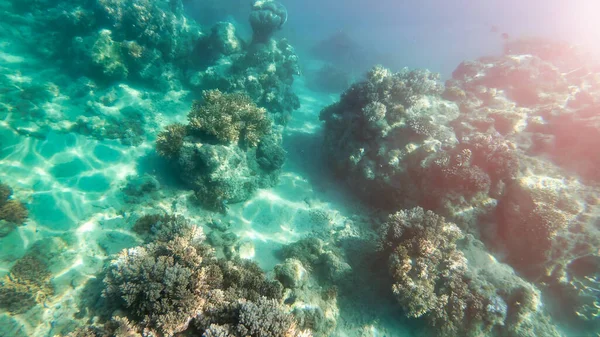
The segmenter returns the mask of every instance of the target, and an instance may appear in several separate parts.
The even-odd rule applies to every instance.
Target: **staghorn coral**
[[[240,336],[311,336],[308,332],[297,332],[294,319],[280,304],[283,288],[279,282],[268,279],[255,262],[238,260],[228,261],[214,258],[213,250],[204,243],[200,230],[183,217],[171,215],[150,215],[141,218],[135,227],[139,233],[152,232],[152,242],[139,247],[123,250],[106,269],[104,296],[122,308],[113,315],[128,315],[124,317],[114,316],[112,320],[101,326],[97,324],[76,331],[74,336],[116,336],[120,337],[155,336],[173,336],[179,333],[197,333],[197,326],[204,337],[217,334]]]
[[[196,245],[197,250],[203,249],[204,245],[199,245],[205,238],[201,229],[186,218],[180,215],[158,214],[145,215],[138,219],[132,228],[134,232],[146,237],[146,242],[167,242],[179,237],[184,239],[191,243]]]
[[[178,156],[182,146],[183,146],[184,139],[187,134],[187,129],[185,125],[178,123],[177,123],[166,126],[164,131],[160,132],[157,136],[156,143],[156,150],[158,154],[164,157],[169,158],[174,158]]]
[[[253,147],[257,145],[262,137],[270,132],[271,128],[271,123],[266,114],[266,110],[258,107],[252,102],[248,96],[240,93],[225,94],[217,90],[208,90],[203,93],[203,102],[195,102],[188,116],[190,132],[200,132],[214,137],[219,141],[225,143],[236,143],[240,141],[244,144]]]

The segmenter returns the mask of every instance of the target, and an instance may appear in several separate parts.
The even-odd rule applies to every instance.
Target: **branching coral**
[[[198,320],[198,327],[203,332],[203,336],[218,337],[224,336],[231,337],[309,337],[313,335],[309,332],[299,330],[292,315],[286,312],[284,308],[276,301],[261,297],[254,302],[245,300],[239,300],[231,303],[227,303],[209,312]]]
[[[142,334],[139,329],[132,324],[127,318],[117,316],[112,318],[113,319],[102,326],[95,326],[81,327],[70,333],[65,337],[104,337],[108,336],[119,337],[142,337]]]
[[[0,221],[3,220],[9,223],[19,225],[23,223],[26,219],[28,215],[28,212],[24,205],[18,200],[10,199],[12,195],[12,189],[8,185],[0,183]]]
[[[237,259],[229,261],[220,259],[211,269],[214,285],[215,286],[225,291],[225,296],[230,299],[243,298],[253,301],[257,300],[262,297],[279,300],[283,297],[283,286],[277,281],[268,279],[264,273],[256,263],[252,261]]]
[[[214,323],[225,324],[224,320],[235,319],[239,324],[239,333],[245,336],[285,336],[295,324],[291,316],[279,309],[283,288],[279,282],[268,279],[264,273],[254,262],[238,260],[228,261],[216,259],[211,248],[205,244],[200,230],[183,217],[170,215],[151,215],[140,218],[134,228],[141,233],[150,232],[151,243],[121,252],[108,268],[104,282],[106,286],[103,295],[108,298],[117,300],[132,320],[119,325],[123,331],[130,331],[133,336],[142,330],[144,335],[170,336],[187,330],[192,321],[199,320],[201,325],[212,319],[205,327],[210,332],[209,326]]]
[[[212,294],[205,271],[202,265],[205,258],[212,258],[202,254],[207,252],[188,238],[177,237],[170,241],[150,243],[144,246],[123,251],[111,263],[104,281],[106,285],[103,295],[108,298],[116,299],[122,302],[143,327],[167,336],[186,330],[191,319],[206,307]]]
[[[247,200],[257,188],[274,186],[285,158],[285,152],[281,146],[282,126],[272,127],[272,122],[265,109],[257,107],[249,97],[241,93],[223,93],[218,90],[206,90],[203,102],[195,102],[188,116],[189,124],[185,126],[178,124],[172,125],[158,135],[156,146],[157,152],[161,155],[172,160],[179,170],[181,179],[192,188],[198,201],[205,207],[213,211],[226,212],[228,203]]]
[[[466,258],[456,247],[455,241],[463,236],[456,225],[445,222],[444,218],[420,208],[402,211],[391,216],[382,227],[382,246],[390,252],[390,272],[394,281],[392,288],[400,303],[409,317],[420,317],[425,315],[443,330],[457,331],[463,323],[467,310],[473,310],[483,305],[480,300],[471,295],[463,277],[466,270]]]
[[[4,309],[13,314],[20,314],[26,312],[38,303],[43,303],[46,298],[54,293],[53,288],[49,281],[51,274],[45,262],[41,260],[32,253],[30,253],[17,261],[10,270],[10,274],[0,281],[0,308]]]
[[[200,132],[215,137],[218,141],[226,143],[236,143],[241,140],[245,144],[249,146],[256,146],[264,135],[270,132],[271,128],[271,120],[267,117],[265,109],[257,107],[248,96],[240,93],[225,94],[217,90],[209,90],[204,92],[203,97],[203,102],[195,102],[188,116],[190,128],[192,132]]]
[[[178,156],[182,146],[183,146],[184,138],[187,134],[187,130],[186,126],[178,123],[176,123],[167,126],[164,131],[160,132],[157,137],[156,142],[156,150],[158,154],[164,157],[169,158],[175,158]]]
[[[521,337],[541,335],[555,337],[559,335],[553,324],[549,322],[540,306],[540,294],[533,286],[516,276],[511,268],[494,260],[490,260],[482,243],[469,235],[465,237],[455,224],[449,223],[435,213],[418,208],[401,211],[390,216],[381,228],[381,242],[384,254],[389,254],[389,267],[393,282],[392,289],[408,317],[424,317],[431,325],[438,336],[517,336]]]

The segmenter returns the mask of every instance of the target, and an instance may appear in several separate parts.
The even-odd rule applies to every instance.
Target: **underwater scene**
[[[600,3],[594,0],[417,1],[297,0],[0,0],[0,337],[600,337],[600,23]]]

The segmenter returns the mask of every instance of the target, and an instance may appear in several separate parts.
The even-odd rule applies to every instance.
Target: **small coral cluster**
[[[109,333],[118,336],[173,336],[179,333],[195,331],[204,336],[244,336],[267,337],[310,336],[310,332],[297,330],[296,321],[282,305],[282,287],[278,282],[269,280],[255,263],[250,262],[220,260],[215,257],[211,248],[205,244],[202,231],[183,217],[164,215],[146,217],[137,227],[138,233],[149,232],[151,242],[142,246],[122,251],[107,268],[103,295],[122,308],[127,317],[116,316],[103,326],[92,326],[75,331],[71,336],[102,336]]]
[[[224,94],[217,90],[205,91],[203,101],[194,103],[192,109],[188,115],[189,125],[175,124],[171,125],[158,135],[156,145],[157,152],[162,156],[170,159],[176,166],[182,180],[192,188],[203,205],[213,210],[226,211],[227,203],[247,200],[257,188],[273,186],[276,181],[286,154],[281,147],[281,128],[274,127],[265,109],[257,107],[248,97],[240,93]]]
[[[190,132],[204,133],[204,134],[215,137],[219,142],[228,143],[236,143],[240,142],[244,145],[252,147],[257,146],[261,138],[271,131],[271,121],[266,114],[266,109],[257,107],[248,96],[240,93],[224,94],[217,90],[204,91],[203,102],[195,102],[188,116]]]
[[[28,212],[24,205],[19,201],[11,198],[13,191],[9,186],[0,182],[0,238],[9,234],[17,225],[21,225],[26,219],[28,215]]]
[[[38,304],[44,303],[47,297],[51,296],[54,292],[53,287],[50,282],[51,274],[46,263],[37,256],[40,252],[32,251],[17,261],[11,268],[8,275],[3,278],[0,282],[0,308],[12,314],[22,314]]]
[[[549,323],[547,318],[537,306],[539,295],[533,287],[513,274],[507,267],[499,264],[492,269],[490,262],[481,263],[476,260],[487,255],[482,248],[470,253],[471,261],[457,245],[457,241],[463,239],[464,235],[455,224],[446,222],[444,218],[430,211],[424,211],[421,207],[394,213],[381,227],[382,251],[389,255],[389,270],[393,281],[392,290],[408,317],[425,317],[441,336],[479,336],[483,334],[497,336],[528,336],[532,335],[559,336],[558,330]],[[466,251],[475,249],[467,245]]]

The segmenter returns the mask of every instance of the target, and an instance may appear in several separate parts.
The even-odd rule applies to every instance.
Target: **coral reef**
[[[589,314],[575,314],[589,311],[589,280],[595,280],[598,270],[591,268],[574,276],[568,266],[580,257],[596,256],[600,238],[598,223],[598,157],[589,151],[597,146],[598,134],[597,111],[600,89],[596,67],[573,47],[542,40],[523,40],[508,43],[505,55],[462,62],[443,88],[434,77],[423,72],[393,74],[380,66],[371,70],[364,81],[354,84],[342,94],[340,101],[322,110],[321,118],[325,123],[324,141],[326,156],[334,170],[363,198],[378,208],[390,212],[419,206],[436,212],[482,240],[524,276],[553,293],[559,306],[554,318],[570,320],[574,327],[590,323]],[[510,310],[506,319],[513,334],[526,334],[531,319],[512,321]],[[502,299],[510,308],[511,296],[502,295]],[[407,254],[395,252],[397,261]],[[432,309],[421,303],[424,311]],[[406,300],[419,299],[413,295]],[[474,284],[470,281],[465,291]]]
[[[292,307],[292,313],[300,328],[311,330],[314,336],[331,336],[336,328],[339,315],[339,310],[337,304],[337,294],[335,286],[330,286],[324,291],[322,290],[326,283],[321,282],[323,276],[313,274],[314,269],[312,265],[306,265],[306,268],[300,260],[292,258],[287,258],[283,263],[276,266],[274,270],[276,279],[279,280],[286,289],[284,297],[286,298],[284,302]],[[345,276],[348,276],[349,272],[345,270]],[[331,282],[331,280],[326,280],[326,282]]]
[[[71,336],[103,336],[107,334],[118,336],[173,336],[179,333],[200,331],[201,336],[311,336],[310,332],[297,329],[296,320],[281,303],[283,289],[279,281],[269,280],[256,263],[246,260],[225,260],[216,258],[211,248],[204,243],[204,237],[201,230],[183,217],[165,214],[144,216],[138,220],[133,230],[146,235],[146,240],[150,242],[142,246],[124,250],[115,257],[106,269],[104,296],[122,309],[117,311],[113,319],[102,326],[97,324],[74,331]],[[128,317],[118,317],[124,314]]]
[[[267,109],[273,116],[276,122],[284,124],[292,112],[300,107],[299,100],[292,90],[294,76],[300,73],[297,57],[292,46],[284,39],[278,40],[270,39],[259,44],[246,46],[236,37],[235,26],[219,24],[207,36],[199,40],[195,53],[196,69],[188,73],[188,81],[191,86],[200,90],[218,89],[224,92],[241,92],[247,94],[259,106]]]
[[[430,211],[424,211],[421,207],[394,213],[381,227],[382,252],[389,255],[390,274],[393,280],[392,290],[408,317],[423,317],[429,322],[439,336],[479,336],[486,333],[495,336],[530,336],[534,335],[559,336],[558,331],[550,323],[539,307],[540,295],[536,289],[526,282],[520,279],[505,265],[490,262],[482,243],[469,236],[459,247],[457,243],[466,237],[455,224],[446,222],[444,218]]]
[[[506,44],[505,55],[464,62],[456,68],[451,80],[447,81],[444,96],[460,105],[461,115],[452,123],[458,138],[479,134],[505,141],[512,153],[517,153],[520,169],[499,170],[508,174],[496,188],[491,187],[497,205],[493,214],[493,230],[487,241],[506,255],[507,261],[524,275],[548,288],[562,310],[555,311],[555,317],[568,320],[573,329],[590,325],[586,315],[579,315],[589,298],[585,290],[573,291],[584,280],[594,279],[599,269],[591,267],[574,274],[569,265],[583,257],[595,256],[600,242],[600,230],[597,225],[598,203],[598,158],[588,150],[598,146],[597,114],[600,89],[596,63],[577,48],[565,43],[541,39],[517,39]],[[504,167],[516,167],[516,161],[503,154]]]
[[[205,91],[205,100],[194,104],[188,116],[189,122],[188,126],[172,125],[158,135],[156,147],[159,154],[171,160],[179,172],[181,179],[193,189],[200,203],[209,209],[226,213],[228,204],[247,200],[259,188],[274,186],[276,182],[286,154],[281,147],[281,127],[271,127],[271,119],[246,96],[240,93],[224,94],[217,90]]]
[[[177,123],[171,124],[165,127],[165,130],[160,132],[157,136],[156,143],[156,150],[158,154],[166,158],[175,158],[179,156],[179,153],[183,145],[184,139],[188,131],[186,126],[182,124]]]
[[[32,50],[61,64],[78,76],[83,74],[106,83],[127,78],[135,80],[145,80],[161,88],[173,88],[173,78],[183,78],[182,70],[190,61],[186,56],[192,52],[195,42],[201,35],[199,27],[185,16],[181,0],[171,1],[94,0],[65,3],[51,1],[37,2],[35,6],[25,6],[18,2],[13,2],[14,9],[22,14],[30,14],[35,23],[27,26],[23,31],[29,39]]]
[[[304,269],[312,270],[316,277],[321,280],[330,284],[336,284],[343,281],[351,272],[351,267],[345,260],[343,253],[339,248],[332,246],[325,246],[323,241],[314,237],[308,237],[301,240],[283,247],[281,251],[282,257],[286,259],[294,259],[301,263]],[[285,279],[288,278],[281,273],[276,273]]]
[[[375,67],[367,75],[366,80],[355,84],[343,93],[339,102],[323,109],[320,117],[325,123],[325,151],[334,170],[352,182],[351,186],[363,197],[378,207],[393,210],[402,205],[407,207],[419,205],[440,210],[448,215],[454,209],[463,207],[474,199],[482,199],[489,192],[490,186],[510,175],[495,171],[506,170],[515,170],[515,158],[502,140],[471,135],[458,138],[449,123],[459,117],[458,107],[440,96],[444,86],[437,81],[437,75],[424,71],[404,71],[394,74],[382,67]],[[496,164],[489,152],[492,148],[501,156]]]

